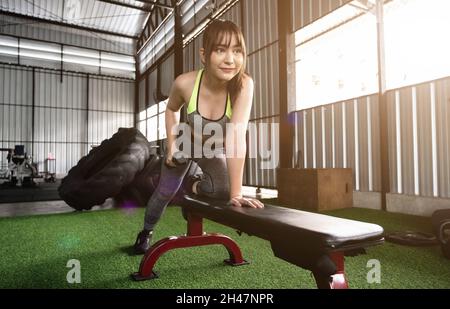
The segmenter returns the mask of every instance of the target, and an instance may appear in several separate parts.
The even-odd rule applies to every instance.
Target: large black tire
[[[432,223],[434,232],[440,243],[443,255],[448,259],[450,259],[450,209],[441,209],[435,211],[432,215]]]
[[[117,202],[122,206],[127,207],[129,206],[134,207],[143,207],[145,206],[158,185],[160,176],[161,168],[162,163],[163,165],[163,160],[160,156],[156,155],[152,155],[146,164],[143,170],[136,174],[133,182],[123,188],[119,195],[115,197]]]
[[[400,231],[396,232],[392,232],[385,235],[385,239],[386,241],[402,245],[413,246],[433,246],[438,244],[436,236],[430,233],[410,231]]]
[[[78,210],[90,210],[93,206],[103,204],[107,198],[116,196],[124,187],[132,182],[136,174],[144,168],[146,162],[150,156],[150,144],[145,137],[137,130],[133,128],[120,128],[111,138],[103,141],[100,146],[94,148],[73,167],[62,181],[58,191],[61,198],[69,205]]]

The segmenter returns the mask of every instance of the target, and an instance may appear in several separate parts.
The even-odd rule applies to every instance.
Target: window
[[[139,129],[147,138],[151,142],[166,139],[165,118],[165,112],[168,101],[168,99],[157,104],[151,106],[144,111],[139,114],[139,122],[138,120]]]
[[[376,18],[371,7],[363,7],[359,1],[354,1],[349,4],[333,12],[321,19],[299,30],[295,34],[296,53],[295,58],[296,80],[296,109],[300,110],[370,94],[378,91],[377,38]]]
[[[446,37],[447,31],[450,27],[450,1],[446,0],[396,0],[385,4],[384,22],[385,26],[386,70],[386,82],[388,90],[444,77],[450,74],[450,43]]]
[[[0,62],[12,63],[40,67],[56,69],[105,75],[118,77],[135,78],[135,61],[133,56],[112,53],[78,47],[68,46],[55,43],[44,42],[40,41],[13,37],[12,36],[0,35]]]

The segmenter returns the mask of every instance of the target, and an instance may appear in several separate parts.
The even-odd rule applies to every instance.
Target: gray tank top
[[[206,118],[201,115],[198,110],[198,103],[201,84],[204,71],[203,69],[198,72],[194,88],[190,98],[187,110],[187,121],[191,129],[193,148],[202,149],[207,153],[209,148],[216,153],[223,153],[225,148],[225,144],[226,124],[230,121],[232,113],[230,94],[227,94],[227,99],[224,111],[222,117],[216,120]],[[203,154],[208,156],[206,153]]]

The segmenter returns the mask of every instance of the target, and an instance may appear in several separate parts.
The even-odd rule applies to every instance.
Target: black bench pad
[[[211,199],[185,196],[184,210],[211,220],[231,227],[243,232],[271,241],[285,240],[298,249],[305,249],[324,252],[339,250],[348,250],[366,247],[372,245],[378,244],[383,241],[383,228],[379,225],[346,219],[315,213],[265,204],[265,208],[257,209],[246,207],[232,207],[225,202]]]

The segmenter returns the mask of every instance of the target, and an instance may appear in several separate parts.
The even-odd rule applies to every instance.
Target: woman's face
[[[207,67],[208,72],[214,76],[219,80],[228,82],[234,78],[239,72],[243,64],[244,57],[243,54],[242,49],[239,45],[237,39],[234,34],[231,38],[231,42],[227,36],[225,36],[220,44],[216,45],[212,52],[210,56],[210,61]],[[230,42],[228,46],[227,42]]]

